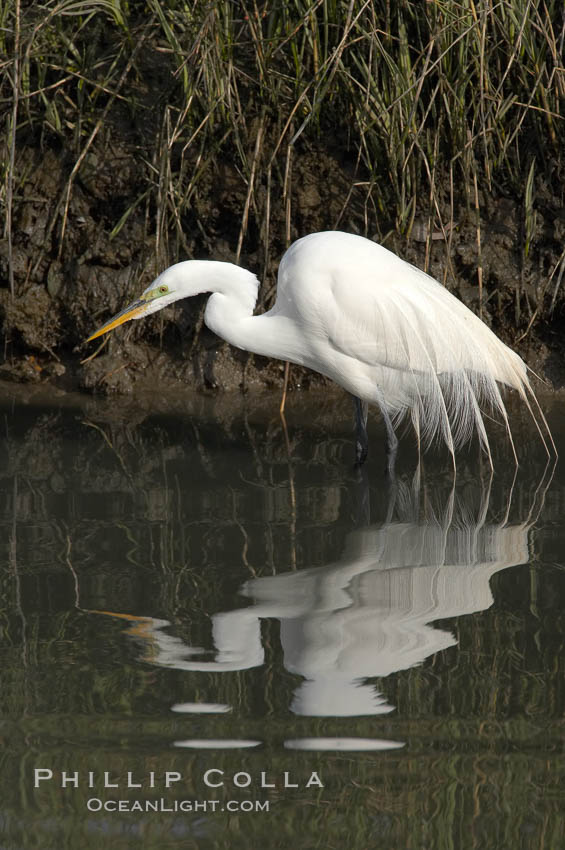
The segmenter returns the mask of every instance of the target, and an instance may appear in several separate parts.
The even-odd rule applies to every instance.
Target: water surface
[[[402,441],[395,484],[384,478],[383,433],[376,417],[371,425],[371,460],[362,475],[352,467],[351,405],[342,395],[291,398],[285,435],[274,398],[150,398],[122,402],[4,392],[1,401],[2,586],[0,611],[2,678],[2,847],[27,848],[124,847],[255,847],[550,848],[562,846],[565,766],[563,750],[565,599],[564,473],[551,468],[532,424],[513,411],[521,464],[516,474],[508,447],[495,435],[495,476],[474,447],[460,456],[456,479],[442,451],[420,463],[409,435]],[[563,402],[553,401],[548,414],[563,456]]]

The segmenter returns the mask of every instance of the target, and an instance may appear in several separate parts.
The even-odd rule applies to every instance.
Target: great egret
[[[501,342],[483,322],[437,281],[373,241],[349,233],[330,231],[307,235],[291,245],[280,261],[276,304],[265,314],[253,316],[260,282],[252,272],[227,262],[191,260],[178,263],[163,271],[138,299],[117,314],[88,339],[92,340],[129,320],[142,318],[180,299],[210,291],[204,318],[209,328],[236,347],[305,366],[333,379],[356,398],[356,460],[363,464],[368,451],[367,424],[368,402],[379,405],[387,432],[388,467],[392,470],[397,448],[396,426],[409,412],[418,439],[426,448],[437,438],[445,442],[455,464],[455,449],[470,440],[475,430],[492,466],[492,459],[481,408],[497,412],[503,420],[516,458],[508,417],[498,384],[515,388],[529,409],[547,450],[538,419],[543,422],[553,449],[553,441],[528,379],[526,365],[518,355]]]

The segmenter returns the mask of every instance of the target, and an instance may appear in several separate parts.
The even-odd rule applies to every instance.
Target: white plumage
[[[304,326],[305,317],[309,326],[305,336],[311,354],[304,364],[331,377],[356,396],[384,408],[395,424],[410,412],[416,431],[427,446],[437,436],[444,440],[451,452],[471,437],[475,427],[487,452],[489,448],[480,406],[498,409],[506,422],[506,413],[497,382],[513,387],[524,397],[530,390],[526,368],[521,358],[502,343],[489,328],[438,282],[383,247],[361,237],[343,233],[319,233],[297,241],[285,254],[280,266],[276,314],[280,299],[283,311]]]
[[[227,341],[243,349],[304,365],[331,378],[363,402],[357,408],[357,458],[362,462],[366,453],[366,402],[380,406],[387,428],[391,455],[397,450],[394,428],[409,413],[419,440],[427,447],[436,439],[443,440],[452,454],[476,432],[490,460],[491,454],[482,412],[499,414],[512,441],[508,419],[499,384],[515,389],[532,413],[532,401],[538,414],[534,418],[541,434],[538,418],[547,427],[528,380],[526,364],[473,313],[437,281],[378,244],[359,236],[330,230],[309,235],[296,241],[285,253],[280,263],[276,304],[262,316],[253,316],[259,283],[254,274],[231,264],[212,261],[188,261],[176,264],[162,273],[139,299],[103,326],[91,339],[132,318],[140,318],[180,298],[211,291],[205,314],[206,324]]]

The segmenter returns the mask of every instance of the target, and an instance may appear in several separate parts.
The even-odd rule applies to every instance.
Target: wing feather
[[[332,232],[311,235],[293,244],[281,262],[277,306],[300,317],[301,324],[307,326],[311,366],[329,375],[352,392],[383,407],[396,425],[409,411],[425,445],[439,438],[445,442],[451,453],[477,431],[482,446],[490,454],[482,409],[500,415],[511,438],[508,418],[499,383],[516,389],[531,410],[530,398],[534,399],[523,360],[496,337],[479,318],[437,281],[374,242],[347,234]]]

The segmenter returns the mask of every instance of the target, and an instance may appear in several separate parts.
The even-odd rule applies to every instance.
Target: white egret
[[[371,240],[344,232],[328,231],[308,235],[294,242],[281,259],[275,305],[266,314],[253,316],[260,282],[252,272],[227,262],[191,260],[177,263],[160,274],[144,293],[89,337],[90,341],[127,321],[149,315],[178,300],[210,291],[204,317],[207,327],[236,347],[305,366],[333,379],[356,398],[356,462],[365,461],[368,445],[366,425],[369,402],[379,405],[386,428],[389,471],[393,468],[398,443],[394,428],[409,413],[418,439],[427,448],[435,439],[444,440],[455,464],[455,449],[472,438],[475,430],[492,466],[492,458],[482,413],[485,409],[501,416],[516,456],[500,384],[515,389],[526,404],[548,449],[538,421],[544,423],[550,445],[555,448],[548,428],[530,385],[525,363],[474,314],[436,280]]]

